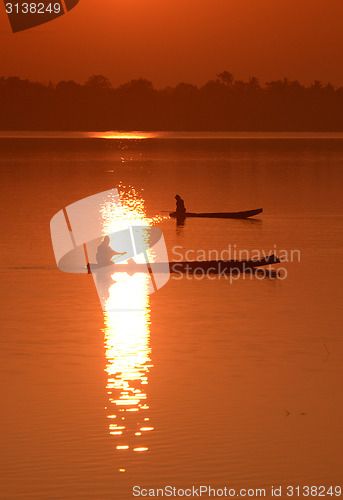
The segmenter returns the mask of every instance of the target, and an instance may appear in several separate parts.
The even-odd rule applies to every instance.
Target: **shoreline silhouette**
[[[82,85],[71,80],[45,84],[13,76],[0,78],[0,130],[36,130],[95,131],[118,130],[165,131],[204,131],[257,132],[261,131],[280,132],[343,132],[343,116],[340,111],[343,105],[343,87],[335,87],[330,83],[325,85],[317,80],[308,86],[286,78],[261,84],[254,76],[247,81],[237,80],[227,70],[201,86],[185,83],[157,90],[149,80],[139,78],[114,88],[109,80],[101,75],[93,75]]]

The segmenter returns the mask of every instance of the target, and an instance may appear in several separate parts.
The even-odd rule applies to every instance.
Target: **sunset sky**
[[[83,83],[91,74],[102,74],[108,77],[114,86],[141,77],[151,80],[157,88],[183,81],[201,85],[223,70],[231,71],[238,78],[258,77],[261,82],[281,78],[299,79],[305,85],[316,79],[343,86],[343,66],[341,62],[343,50],[343,0],[82,0],[71,12],[52,22],[18,34],[12,34],[3,3],[0,4],[0,73],[4,76],[17,76],[45,82],[72,79]]]

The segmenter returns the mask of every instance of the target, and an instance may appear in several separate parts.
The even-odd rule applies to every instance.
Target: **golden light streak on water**
[[[112,419],[119,416],[118,412],[125,408],[125,413],[118,424],[110,423],[109,428],[110,434],[123,442],[115,447],[122,446],[128,446],[133,449],[135,444],[135,440],[140,439],[142,427],[146,431],[152,431],[154,427],[143,427],[146,416],[141,411],[149,409],[147,391],[148,376],[152,366],[150,344],[150,314],[148,288],[148,276],[141,273],[131,276],[121,273],[119,282],[114,283],[110,288],[107,304],[108,310],[105,314],[105,326],[104,330],[105,340],[107,383],[107,389],[109,393],[108,418]],[[135,307],[129,311],[113,311],[118,305],[127,303],[129,300]]]
[[[141,193],[138,193],[136,189],[132,186],[126,186],[121,183],[117,187],[121,202],[121,206],[118,206],[115,199],[108,199],[101,208],[101,214],[103,226],[103,235],[110,234],[117,231],[127,229],[129,225],[134,226],[148,226],[160,222],[169,217],[161,216],[147,217],[146,212],[145,201]]]
[[[108,415],[110,422],[117,417],[121,417],[120,424],[109,423],[109,432],[116,441],[115,446],[116,450],[147,451],[146,437],[142,443],[142,427],[146,436],[154,427],[143,427],[146,419],[146,412],[149,408],[147,391],[150,371],[153,366],[151,360],[150,337],[150,330],[149,275],[142,273],[131,275],[123,273],[114,273],[109,284],[104,316],[104,329],[106,360],[107,384],[106,388],[109,396]],[[119,188],[122,204],[121,208],[116,206],[115,200],[109,200],[102,206],[101,213],[103,228],[103,234],[110,234],[116,231],[125,229],[130,225],[147,227],[157,220],[147,218],[144,201],[132,187],[126,188],[122,186]],[[122,464],[122,470],[126,470],[126,464]],[[140,261],[140,256],[135,256],[136,261]],[[115,248],[111,241],[111,247]]]
[[[109,399],[114,412],[125,407],[127,417],[122,417],[123,425],[117,427],[116,433],[121,428],[121,437],[126,441],[134,439],[135,434],[140,422],[140,408],[147,398],[146,390],[141,388],[142,382],[146,381],[147,375],[152,366],[150,356],[149,340],[150,336],[150,317],[148,287],[148,276],[144,274],[137,274],[130,276],[122,273],[116,278],[116,282],[110,287],[108,300],[106,304],[105,323],[105,342],[107,363],[106,370],[108,374],[107,388],[111,393]],[[125,309],[130,302],[130,312],[113,312],[113,309]],[[141,220],[137,213],[131,217],[131,223],[137,217],[136,223]],[[128,449],[128,445],[117,445],[117,449]],[[110,426],[110,432],[114,432],[114,428]]]
[[[155,138],[159,134],[152,132],[145,132],[137,131],[127,132],[111,131],[106,132],[90,132],[86,135],[91,138],[110,139],[135,140],[139,140]]]

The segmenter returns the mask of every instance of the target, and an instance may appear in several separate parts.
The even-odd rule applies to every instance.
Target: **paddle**
[[[125,254],[127,254],[127,252],[120,252],[115,255],[117,256],[112,257],[111,261],[112,260],[114,260],[121,256]]]

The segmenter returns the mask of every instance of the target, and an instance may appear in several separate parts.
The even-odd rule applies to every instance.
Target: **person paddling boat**
[[[102,243],[98,246],[96,256],[97,263],[103,266],[107,266],[113,264],[112,260],[114,256],[123,255],[127,252],[117,252],[110,247],[110,238],[107,234],[103,239]]]

